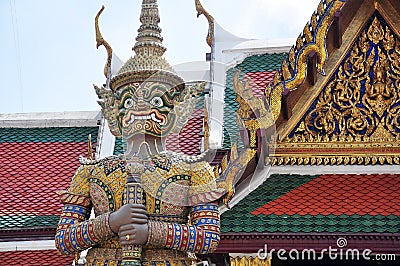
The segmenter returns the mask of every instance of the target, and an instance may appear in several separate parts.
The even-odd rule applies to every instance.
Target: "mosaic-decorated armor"
[[[145,172],[146,177],[143,186],[148,188],[150,193],[144,192],[147,210],[149,214],[149,229],[148,240],[143,249],[142,261],[143,265],[190,265],[193,259],[188,256],[187,252],[200,253],[205,253],[214,251],[219,241],[219,213],[217,205],[213,203],[204,203],[204,199],[212,200],[220,196],[217,189],[212,169],[206,162],[190,162],[173,153],[163,153],[149,159]],[[116,156],[97,161],[84,161],[75,174],[69,190],[62,192],[62,200],[65,204],[57,230],[56,243],[59,250],[66,254],[72,254],[90,248],[86,257],[87,265],[121,265],[121,248],[117,236],[110,228],[108,221],[110,213],[120,208],[123,204],[122,197],[129,168],[125,156]],[[182,191],[169,191],[174,185]],[[89,219],[92,208],[96,217]],[[175,205],[176,201],[185,204]],[[153,191],[158,197],[153,197]]]

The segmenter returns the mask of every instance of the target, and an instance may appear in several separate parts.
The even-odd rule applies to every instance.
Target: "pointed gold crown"
[[[140,20],[141,24],[138,30],[138,34],[136,38],[136,42],[133,48],[135,55],[128,60],[111,80],[110,85],[111,89],[115,91],[119,88],[130,83],[134,83],[147,81],[162,82],[171,87],[178,87],[178,91],[182,89],[184,85],[183,79],[177,75],[171,66],[163,56],[163,55],[166,50],[162,43],[161,29],[158,25],[160,20],[157,0],[143,0],[141,10]]]

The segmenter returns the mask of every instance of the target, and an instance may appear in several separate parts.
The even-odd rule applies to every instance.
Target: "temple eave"
[[[400,254],[400,234],[368,233],[357,234],[355,233],[230,233],[221,235],[221,240],[216,252],[219,253],[255,253],[262,249],[267,245],[269,252],[272,248],[276,251],[280,249],[288,250],[295,249],[299,250],[312,249],[318,253],[329,247],[338,248],[337,243],[338,238],[345,237],[349,245],[343,248],[348,249],[357,249],[361,252],[366,249],[372,249],[374,253],[391,253]]]

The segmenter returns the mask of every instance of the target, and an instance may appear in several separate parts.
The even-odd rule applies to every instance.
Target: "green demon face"
[[[174,99],[179,93],[169,90],[164,84],[151,82],[146,82],[142,84],[136,83],[130,84],[119,89],[115,94],[118,104],[117,120],[123,137],[127,140],[137,134],[147,134],[158,137],[165,136],[173,129],[176,121],[176,115],[174,111]]]
[[[98,102],[102,109],[102,112],[108,123],[111,132],[114,136],[129,139],[138,134],[145,134],[157,137],[165,137],[170,133],[179,133],[181,129],[185,126],[201,94],[204,90],[206,83],[200,83],[185,85],[185,88],[179,86],[172,88],[159,80],[157,82],[153,81],[147,81],[143,83],[133,83],[120,87],[115,91],[94,85],[96,93],[99,98]]]

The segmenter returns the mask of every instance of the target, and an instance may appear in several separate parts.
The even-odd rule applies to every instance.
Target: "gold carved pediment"
[[[400,144],[400,39],[381,15],[376,11],[359,33],[354,42],[341,58],[342,59],[330,76],[308,109],[287,134],[277,141],[275,164],[389,164],[399,164]]]

